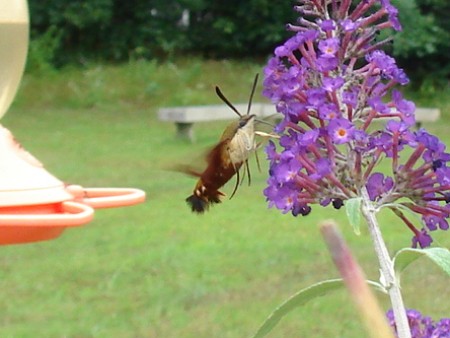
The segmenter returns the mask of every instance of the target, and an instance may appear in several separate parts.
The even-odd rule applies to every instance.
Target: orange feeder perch
[[[78,185],[66,185],[44,169],[43,165],[29,153],[20,146],[9,130],[0,125],[0,245],[26,243],[53,239],[59,236],[67,228],[86,224],[92,220],[94,213],[94,209],[102,208],[128,206],[140,203],[145,200],[145,194],[142,190],[131,188],[84,188]],[[28,41],[28,13],[26,0],[0,0],[0,46],[8,48],[0,48],[0,118],[4,115],[16,92],[23,70],[26,56]]]

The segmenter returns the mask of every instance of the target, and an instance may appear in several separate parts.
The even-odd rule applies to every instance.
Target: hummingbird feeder
[[[67,228],[84,225],[92,220],[95,209],[102,208],[127,206],[142,203],[145,199],[145,194],[142,190],[131,188],[84,188],[78,185],[67,185],[48,172],[38,160],[29,153],[16,141],[11,132],[0,124],[0,245],[27,243],[57,238]],[[28,10],[26,0],[0,0],[0,118],[5,114],[15,95],[23,73],[27,52],[29,28]]]

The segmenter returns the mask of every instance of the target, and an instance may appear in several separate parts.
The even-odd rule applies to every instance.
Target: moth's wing
[[[193,156],[188,160],[187,158],[182,162],[189,162],[187,163],[177,163],[179,164],[165,166],[165,169],[168,170],[185,173],[190,176],[200,177],[208,164],[213,163],[217,166],[220,162],[221,152],[221,142],[220,142],[209,149],[203,151],[201,155]]]
[[[200,177],[202,173],[202,172],[192,166],[184,164],[178,164],[169,168],[169,170],[170,170],[183,173],[194,177]]]

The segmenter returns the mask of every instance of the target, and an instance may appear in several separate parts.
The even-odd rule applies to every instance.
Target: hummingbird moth
[[[218,143],[210,150],[206,156],[207,168],[202,172],[198,172],[191,169],[184,170],[186,173],[199,178],[192,194],[186,200],[192,211],[198,213],[202,213],[208,210],[209,206],[221,202],[221,197],[226,195],[218,190],[223,186],[235,175],[237,176],[236,180],[236,184],[230,198],[233,197],[238,187],[240,180],[239,170],[244,164],[250,185],[250,173],[248,165],[248,159],[252,152],[254,152],[257,146],[255,139],[255,115],[250,113],[252,101],[258,79],[258,73],[254,80],[248,104],[247,113],[243,116],[223,94],[218,86],[216,86],[216,93],[222,101],[230,107],[240,118],[227,125]]]

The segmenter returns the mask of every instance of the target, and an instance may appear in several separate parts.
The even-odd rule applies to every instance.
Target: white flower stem
[[[382,282],[389,294],[396,324],[397,334],[399,338],[411,338],[411,334],[401,293],[399,282],[396,277],[393,262],[390,256],[380,230],[376,217],[376,210],[371,203],[367,191],[365,187],[362,188],[361,193],[363,198],[362,207],[362,212],[368,224],[369,231],[372,239],[377,257],[379,261]]]

